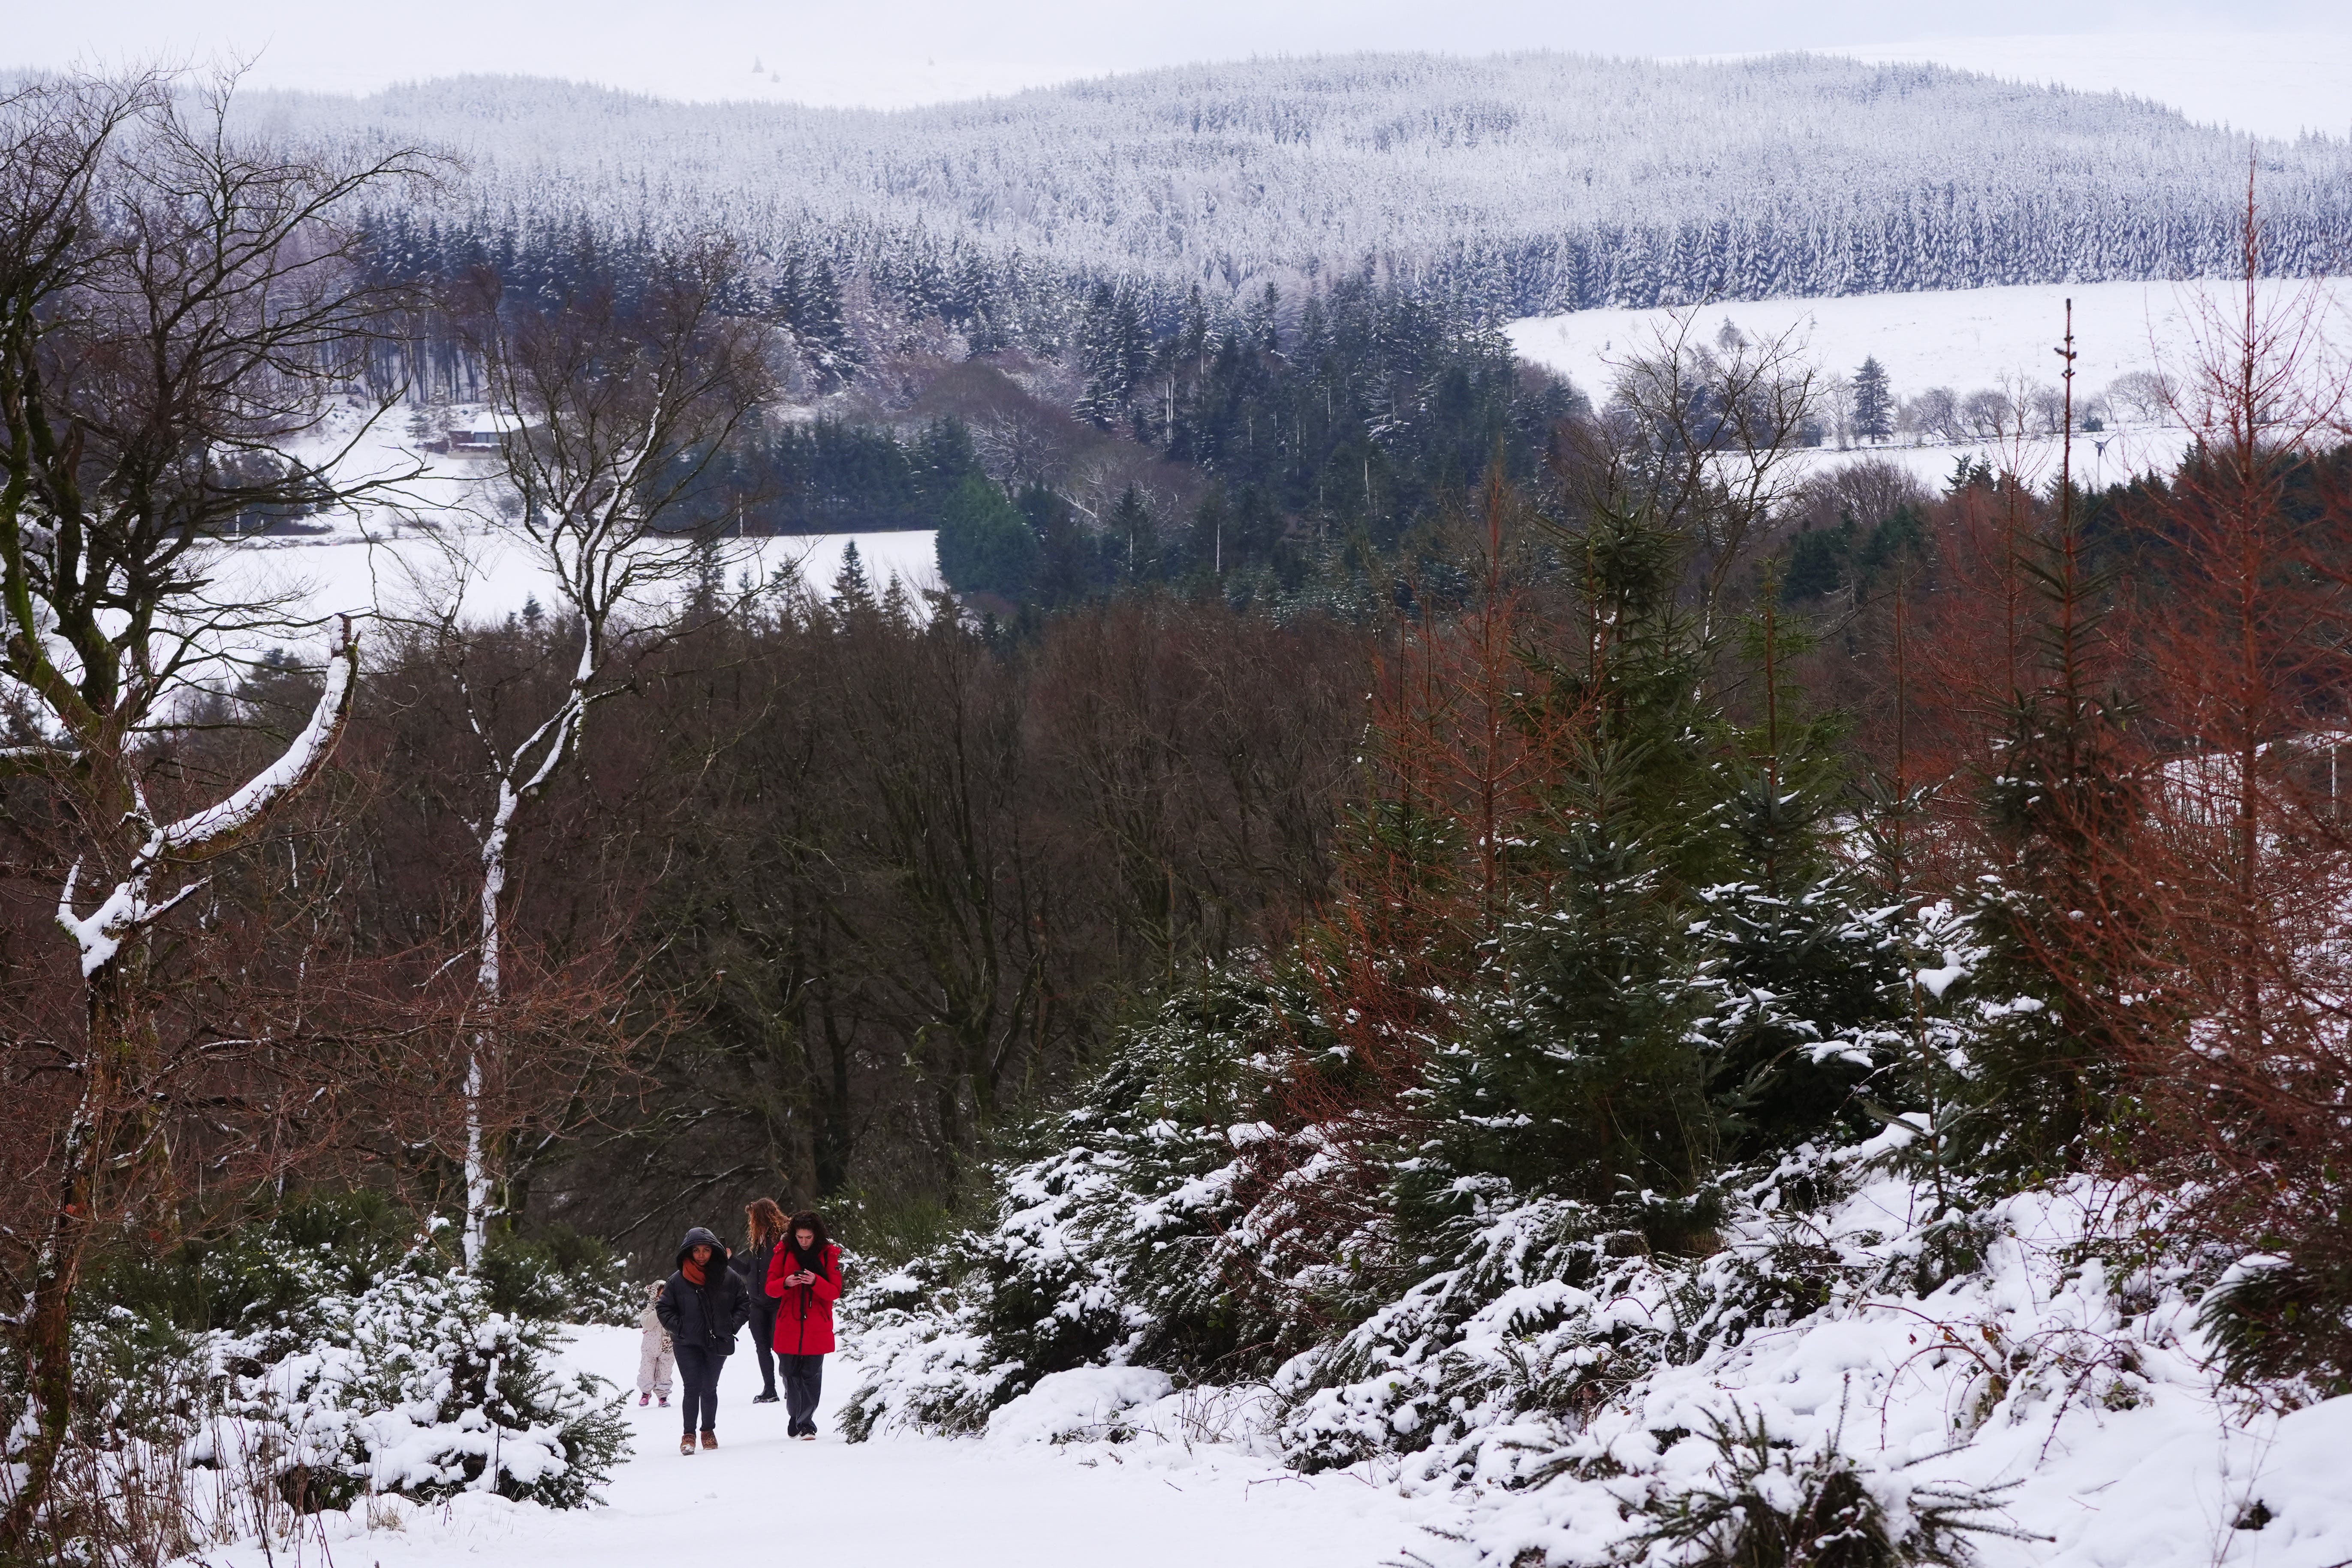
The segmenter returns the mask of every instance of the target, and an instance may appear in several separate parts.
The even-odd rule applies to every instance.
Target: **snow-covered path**
[[[787,1440],[783,1406],[750,1405],[759,1379],[749,1348],[732,1357],[720,1386],[719,1450],[687,1458],[677,1453],[677,1410],[629,1405],[636,1452],[614,1476],[604,1507],[562,1513],[481,1496],[394,1513],[398,1527],[308,1542],[295,1555],[322,1568],[438,1568],[470,1560],[581,1568],[646,1568],[686,1551],[744,1563],[856,1564],[863,1568],[1369,1568],[1428,1557],[1434,1542],[1420,1526],[1432,1510],[1351,1476],[1304,1477],[1222,1453],[1213,1458],[1154,1444],[1131,1465],[1094,1446],[1082,1455],[1041,1446],[906,1437],[848,1445],[836,1435],[835,1409],[854,1385],[854,1370],[831,1358],[819,1441]],[[583,1329],[573,1359],[620,1384],[634,1382],[637,1335],[634,1329]],[[217,1568],[260,1566],[262,1552],[252,1547],[205,1555]],[[286,1568],[289,1549],[281,1542],[274,1561]]]

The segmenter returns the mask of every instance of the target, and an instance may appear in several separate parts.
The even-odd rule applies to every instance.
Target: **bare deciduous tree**
[[[253,837],[322,767],[350,713],[357,649],[347,624],[334,640],[316,708],[283,754],[220,798],[162,808],[149,795],[152,745],[229,647],[266,626],[269,606],[230,603],[206,581],[206,544],[254,509],[342,504],[382,489],[398,475],[344,479],[315,450],[389,300],[360,264],[359,236],[336,219],[359,193],[427,172],[413,154],[336,163],[293,157],[240,141],[228,125],[229,82],[191,95],[165,78],[38,79],[0,100],[0,579],[6,625],[0,674],[23,732],[5,766],[38,783],[68,871],[57,894],[56,926],[75,949],[84,1001],[79,1034],[54,1043],[79,1089],[48,1136],[39,1236],[29,1239],[23,1332],[34,1415],[7,1455],[21,1479],[0,1518],[0,1557],[15,1557],[37,1527],[65,1436],[74,1384],[69,1315],[88,1239],[169,1153],[165,1107],[178,1080],[226,1045],[180,1050],[164,1039],[167,1001],[188,982],[157,950],[158,930],[207,880],[196,868]]]
[[[656,636],[674,611],[661,596],[701,565],[687,543],[717,526],[701,492],[725,444],[754,417],[771,391],[762,354],[766,329],[729,312],[740,265],[731,245],[708,241],[657,258],[640,294],[624,297],[614,279],[593,273],[551,306],[504,296],[494,277],[475,279],[461,311],[503,430],[499,480],[509,490],[493,529],[554,581],[556,619],[578,637],[577,661],[551,710],[509,723],[484,708],[462,667],[455,672],[481,757],[484,796],[471,823],[479,851],[478,983],[478,1016],[465,1074],[467,1214],[463,1241],[469,1263],[479,1259],[497,1198],[499,1155],[480,1105],[496,1052],[504,982],[502,930],[510,848],[520,816],[576,755],[591,709],[615,691],[616,643],[631,631]],[[453,595],[443,610],[443,645],[461,661],[468,642],[454,634],[461,598]]]
[[[1703,626],[1713,626],[1724,595],[1760,528],[1790,495],[1799,472],[1795,460],[1821,411],[1822,390],[1799,331],[1756,340],[1735,334],[1710,346],[1698,331],[1696,311],[1684,311],[1657,328],[1652,343],[1613,363],[1616,395],[1599,420],[1572,435],[1557,465],[1580,503],[1589,507],[1607,497],[1632,498],[1652,525],[1684,541],[1690,551]]]

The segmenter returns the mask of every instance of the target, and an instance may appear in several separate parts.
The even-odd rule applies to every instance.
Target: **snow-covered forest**
[[[2352,1421],[2347,910],[2352,910],[2352,360],[2321,263],[2346,226],[2346,146],[2237,142],[2146,104],[1798,57],[1703,67],[1530,57],[1206,66],[899,115],[659,104],[561,84],[459,79],[356,101],[255,95],[164,75],[29,79],[0,113],[0,1560],[77,1568],[447,1563],[493,1552],[632,1563],[801,1486],[801,1551],[984,1562],[1190,1561],[1450,1568],[2341,1567],[2352,1530],[2335,1477]],[[2069,280],[2200,274],[2165,318]],[[917,549],[809,548],[828,529]]]
[[[1950,70],[1799,57],[1687,65],[1537,54],[1474,60],[1390,56],[1259,61],[1151,72],[965,104],[884,113],[768,105],[682,105],[541,79],[461,77],[354,99],[254,94],[254,123],[332,142],[443,144],[467,159],[467,175],[406,217],[399,244],[424,255],[472,242],[496,249],[584,223],[608,237],[658,237],[720,226],[775,253],[796,249],[922,304],[1018,317],[1047,281],[1128,280],[1171,319],[1192,286],[1230,300],[1276,284],[1291,297],[1371,265],[1382,278],[1454,299],[1487,321],[1583,307],[2229,273],[2250,153],[2259,159],[2275,225],[2267,267],[2294,276],[2333,266],[2352,207],[2352,154],[2337,138],[2251,143],[2140,100],[2008,84]]]

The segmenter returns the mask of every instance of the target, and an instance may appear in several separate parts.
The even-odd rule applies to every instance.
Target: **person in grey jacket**
[[[682,1454],[695,1453],[698,1415],[702,1449],[715,1449],[716,1387],[727,1356],[733,1351],[736,1335],[749,1319],[751,1308],[748,1290],[741,1278],[727,1266],[728,1249],[710,1230],[698,1226],[687,1232],[677,1254],[677,1268],[666,1283],[655,1312],[669,1333],[682,1387]]]
[[[641,1333],[641,1349],[637,1382],[641,1407],[657,1395],[661,1407],[667,1408],[671,1393],[674,1358],[668,1334],[658,1319],[658,1304],[666,1286],[657,1280],[647,1287],[646,1302],[637,1320]]]

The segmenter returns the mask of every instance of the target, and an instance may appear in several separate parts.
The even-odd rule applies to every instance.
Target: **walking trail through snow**
[[[635,1448],[604,1489],[605,1506],[562,1512],[477,1493],[433,1506],[379,1504],[377,1528],[331,1527],[293,1548],[280,1542],[268,1558],[256,1544],[202,1555],[215,1568],[432,1568],[478,1561],[582,1568],[639,1568],[714,1550],[730,1563],[859,1564],[859,1568],[1370,1568],[1431,1555],[1430,1510],[1352,1475],[1299,1476],[1271,1463],[1152,1442],[1128,1459],[1095,1445],[1079,1451],[971,1440],[892,1436],[850,1445],[837,1434],[837,1408],[858,1380],[855,1365],[829,1356],[817,1442],[788,1440],[784,1405],[751,1405],[760,1377],[748,1344],[730,1358],[720,1385],[719,1450],[679,1456],[677,1408],[627,1406]],[[639,1334],[634,1327],[579,1329],[570,1359],[621,1386],[633,1388]]]

